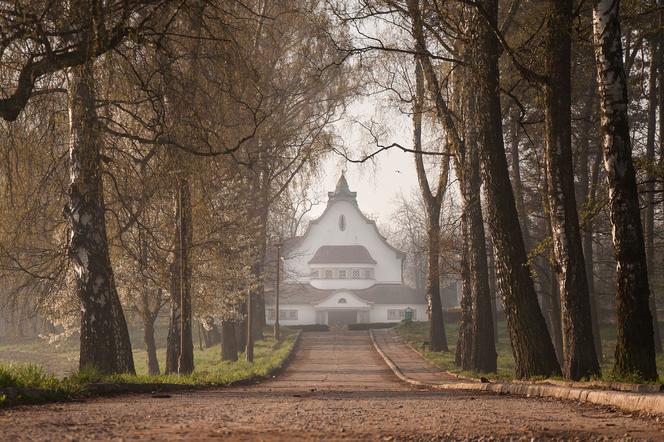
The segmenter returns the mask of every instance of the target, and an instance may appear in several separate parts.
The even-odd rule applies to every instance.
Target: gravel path
[[[552,400],[532,399],[455,391],[436,392],[411,389],[397,380],[376,353],[366,332],[304,333],[297,354],[286,372],[277,379],[254,386],[173,394],[169,399],[140,395],[98,399],[85,402],[16,408],[0,411],[0,440],[170,440],[203,441],[220,440],[243,441],[263,440],[278,441],[324,440],[437,440],[460,439],[486,440],[497,439],[527,440],[547,438],[582,440],[624,439],[633,440],[664,440],[664,424],[652,418],[634,416],[604,408]]]

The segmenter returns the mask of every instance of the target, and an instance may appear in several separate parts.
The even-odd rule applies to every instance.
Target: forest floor
[[[171,440],[204,441],[223,439],[233,441],[269,440],[274,441],[330,440],[407,440],[412,441],[462,439],[479,440],[502,439],[527,440],[548,438],[562,440],[664,440],[664,427],[654,418],[629,414],[603,407],[562,401],[463,391],[440,391],[414,390],[398,380],[377,354],[366,331],[348,332],[305,333],[287,370],[275,379],[253,386],[179,393],[158,397],[138,395],[94,399],[78,403],[62,403],[0,410],[0,426],[4,441],[45,440]]]
[[[428,342],[428,322],[414,322],[407,325],[403,323],[396,327],[397,332],[415,349],[440,368],[458,374],[478,378],[482,376],[486,376],[492,379],[505,380],[511,380],[515,377],[514,362],[505,321],[498,321],[498,344],[496,348],[498,356],[498,372],[494,374],[479,373],[464,371],[458,368],[454,363],[458,331],[458,323],[446,323],[446,334],[449,348],[449,352],[436,352],[422,351],[424,342]],[[601,362],[602,376],[603,380],[611,381],[615,380],[629,382],[635,381],[630,379],[614,379],[611,374],[614,360],[614,352],[616,343],[615,326],[609,325],[604,325],[599,329],[602,337],[603,358]],[[657,358],[657,365],[660,376],[659,383],[664,384],[664,354],[659,354]],[[660,323],[660,329],[664,330],[664,323]]]

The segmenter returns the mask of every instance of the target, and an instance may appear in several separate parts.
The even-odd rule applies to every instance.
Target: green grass
[[[282,341],[277,342],[271,337],[256,342],[254,350],[254,363],[248,363],[243,353],[239,354],[239,360],[234,362],[221,361],[219,346],[201,350],[197,348],[194,353],[195,370],[192,374],[181,376],[175,374],[150,376],[147,371],[145,358],[137,358],[139,351],[134,352],[137,375],[123,374],[105,376],[93,369],[85,369],[74,372],[67,376],[59,377],[46,371],[44,367],[28,363],[18,364],[13,362],[0,364],[0,390],[15,387],[26,390],[21,396],[10,398],[0,393],[0,406],[21,403],[35,403],[69,399],[86,395],[87,386],[97,383],[144,384],[175,384],[195,386],[226,386],[235,382],[263,378],[282,366],[286,358],[292,349],[295,341],[296,331],[282,328]],[[162,365],[165,358],[165,349],[159,349],[158,356]]]
[[[498,321],[498,343],[497,348],[498,358],[497,363],[498,369],[496,374],[489,374],[465,371],[458,368],[454,362],[456,343],[458,335],[458,324],[446,324],[446,332],[450,352],[433,352],[427,351],[423,353],[425,357],[443,369],[460,375],[478,378],[484,376],[500,380],[510,380],[514,379],[515,366],[508,335],[505,321]],[[615,327],[610,325],[603,325],[600,330],[602,341],[604,358],[601,363],[602,375],[601,380],[627,382],[636,383],[638,379],[630,378],[618,378],[612,375],[612,370],[614,359],[614,352],[616,340]],[[415,322],[408,325],[402,323],[396,328],[399,334],[412,346],[422,353],[422,343],[428,340],[428,322]],[[660,376],[659,383],[664,383],[664,354],[657,356],[657,365]],[[663,323],[660,327],[664,327]]]

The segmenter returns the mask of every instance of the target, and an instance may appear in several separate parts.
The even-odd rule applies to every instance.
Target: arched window
[[[339,218],[339,227],[340,231],[344,231],[346,227],[346,220],[344,215],[342,213]]]
[[[346,304],[347,302],[346,298],[339,298],[338,303],[339,304]]]

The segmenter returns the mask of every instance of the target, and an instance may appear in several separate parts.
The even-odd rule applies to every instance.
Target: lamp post
[[[276,341],[280,340],[280,335],[279,312],[279,298],[280,278],[281,256],[281,250],[282,244],[280,240],[276,245],[277,251],[276,277],[276,290],[275,311],[274,334],[274,338]]]

